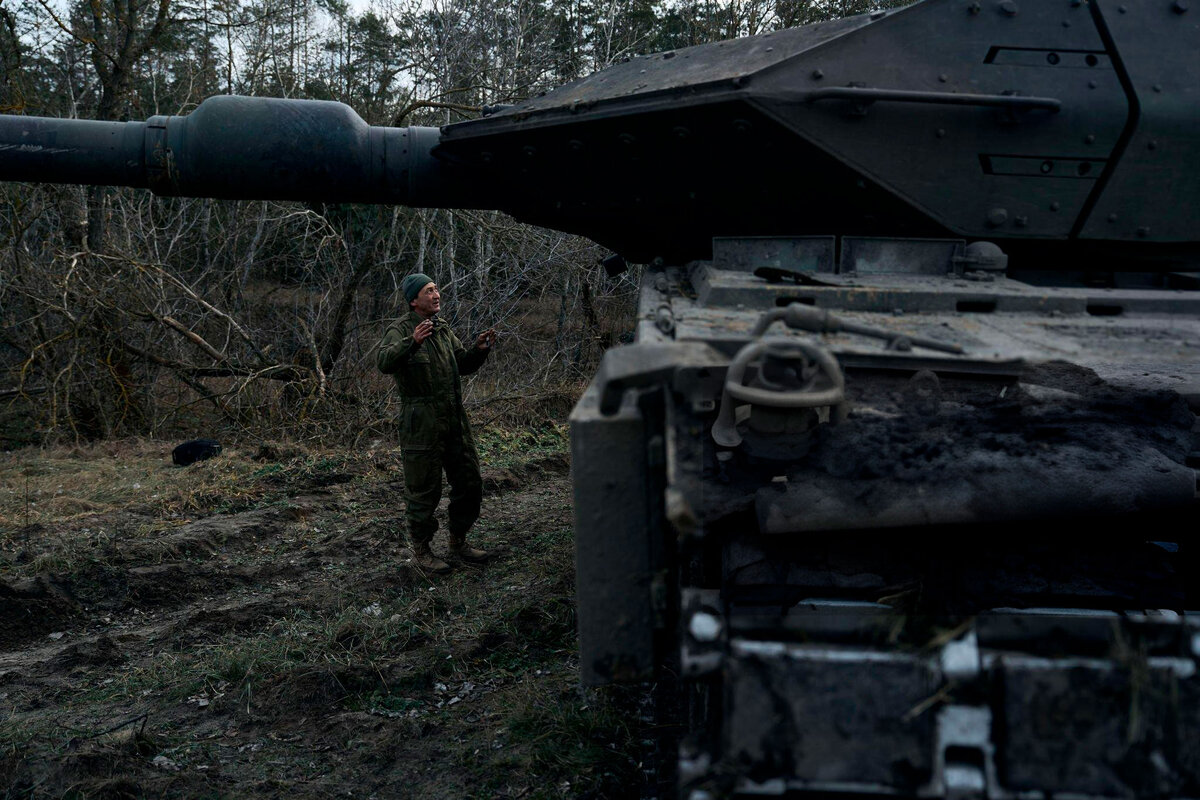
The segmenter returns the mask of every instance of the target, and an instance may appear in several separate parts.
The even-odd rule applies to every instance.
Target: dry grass
[[[0,540],[0,580],[25,592],[7,601],[14,621],[0,630],[0,782],[21,797],[111,796],[117,775],[127,796],[325,797],[350,784],[381,797],[464,798],[631,798],[641,795],[641,696],[630,692],[582,692],[578,684],[573,586],[573,541],[564,426],[554,424],[526,430],[486,429],[477,432],[486,467],[514,481],[490,492],[472,540],[497,554],[491,565],[432,578],[416,571],[395,532],[401,513],[395,452],[282,449],[276,461],[252,462],[256,448],[230,447],[220,457],[183,469],[169,466],[169,445],[141,440],[78,448],[28,449],[0,461],[0,512],[9,537]],[[136,717],[136,734],[120,728],[120,747],[108,729]]]
[[[213,497],[228,505],[251,502],[263,491],[254,481],[265,465],[249,460],[257,448],[232,447],[219,457],[184,469],[171,465],[171,444],[144,440],[124,440],[98,444],[27,449],[0,454],[0,531],[33,525],[51,525],[86,515],[101,514],[132,506],[179,514],[211,509]]]
[[[238,444],[226,446],[218,457],[183,468],[171,464],[172,443],[139,438],[101,443],[32,448],[0,454],[0,538],[7,531],[32,525],[52,525],[83,517],[134,507],[148,514],[183,516],[249,507],[276,492],[280,483],[302,475],[338,471],[358,475],[399,469],[400,454],[391,441],[371,440],[363,450],[323,450],[292,443],[284,445]],[[475,435],[484,464],[504,468],[518,461],[566,452],[567,428],[547,411],[540,413],[528,407],[524,409],[525,419],[536,424],[518,427],[505,424],[477,425]],[[507,423],[517,412],[499,415]]]

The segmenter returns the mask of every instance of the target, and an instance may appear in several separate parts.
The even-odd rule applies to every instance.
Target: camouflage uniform
[[[414,345],[413,330],[423,319],[412,310],[388,327],[377,354],[377,366],[382,373],[393,374],[401,397],[400,434],[406,490],[405,495],[409,533],[414,543],[429,543],[438,527],[433,515],[441,496],[443,468],[450,484],[449,523],[451,539],[462,539],[480,514],[482,487],[478,456],[462,401],[460,376],[473,373],[485,362],[488,350],[464,348],[447,323],[434,316],[434,333],[419,345]]]

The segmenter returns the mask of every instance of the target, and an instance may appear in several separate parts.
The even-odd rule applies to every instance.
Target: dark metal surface
[[[1029,2],[1012,12],[989,1],[976,8],[959,0],[927,0],[907,8],[631,59],[544,95],[444,129],[368,127],[347,107],[328,102],[229,97],[210,98],[189,115],[125,124],[0,116],[0,179],[127,184],[174,195],[395,203],[423,206],[500,208],[523,220],[589,236],[634,261],[681,264],[711,255],[713,237],[802,234],[906,238],[988,237],[1040,269],[1066,254],[1160,270],[1174,269],[1198,250],[1196,204],[1174,202],[1175,191],[1197,192],[1196,93],[1195,16],[1153,0],[1128,3]]]
[[[591,530],[604,530],[606,535],[578,538],[576,590],[591,601],[580,606],[578,620],[580,635],[591,643],[588,657],[581,665],[581,679],[590,684],[650,679],[654,674],[659,654],[655,642],[656,622],[652,605],[652,584],[655,577],[651,538],[646,535],[651,523],[650,498],[645,490],[649,480],[647,451],[651,425],[632,397],[610,415],[600,416],[598,391],[592,390],[579,401],[571,430],[572,476],[575,487],[574,506],[576,521]],[[618,459],[625,465],[618,473],[612,470],[613,459]]]
[[[1102,182],[1093,208],[1081,225],[1079,235],[1085,238],[1160,241],[1193,239],[1200,226],[1200,209],[1194,201],[1181,206],[1179,199],[1200,195],[1200,140],[1193,124],[1182,122],[1182,116],[1200,107],[1200,58],[1195,57],[1200,36],[1200,10],[1169,2],[1120,3],[1115,0],[1105,0],[1091,4],[1118,57],[1116,64],[1130,102],[1130,111],[1122,137],[1120,157]]]
[[[930,214],[948,229],[969,236],[1066,238],[1082,210],[1102,167],[1111,156],[1127,116],[1127,103],[1107,50],[1085,3],[1024,3],[1017,14],[1007,15],[988,2],[975,15],[961,2],[915,4],[833,47],[815,51],[765,74],[755,84],[756,102],[775,118]],[[838,95],[850,87],[932,95],[984,95],[1031,103],[1039,96],[1057,101],[1009,116],[985,107],[880,103],[860,109],[853,100],[811,108],[790,100],[793,93],[828,86]],[[1054,166],[1063,158],[1086,158],[1086,172],[1058,177]],[[1015,174],[1010,168],[991,166],[994,158],[1021,158],[1029,167]]]
[[[1200,408],[1200,295],[1194,290],[1139,286],[1034,285],[1005,275],[1006,259],[994,248],[951,241],[780,237],[720,240],[714,261],[648,272],[640,305],[639,344],[616,352],[591,391],[628,397],[654,387],[664,391],[665,484],[659,501],[668,530],[646,532],[667,547],[647,571],[667,578],[667,610],[652,636],[679,647],[676,670],[700,701],[680,750],[681,794],[691,800],[738,796],[892,796],[1013,799],[1045,796],[1192,798],[1200,784],[1200,722],[1193,708],[1200,681],[1200,598],[1194,548],[1200,435],[1192,410]],[[608,658],[606,634],[581,637],[581,658]],[[609,536],[606,526],[576,517],[580,543]],[[944,346],[949,352],[895,349],[902,338]],[[781,347],[801,355],[771,365],[768,355]],[[598,424],[582,404],[572,424]],[[673,321],[668,331],[653,322],[665,314]],[[824,350],[836,363],[816,369]],[[581,550],[580,571],[595,570]],[[838,389],[820,376],[833,369]]]
[[[662,53],[635,56],[595,74],[513,106],[491,120],[487,127],[473,123],[451,126],[446,133],[451,139],[481,135],[503,129],[515,122],[531,127],[564,114],[579,118],[582,113],[611,113],[604,103],[611,103],[614,110],[620,106],[615,101],[663,92],[674,101],[680,100],[680,90],[688,90],[686,95],[740,88],[736,81],[870,24],[871,18],[864,15],[737,39],[706,44]]]
[[[1057,112],[1062,109],[1062,102],[1055,98],[1026,97],[1018,95],[995,95],[915,90],[883,89],[849,86],[817,89],[802,93],[795,98],[807,103],[835,100],[847,100],[857,104],[863,104],[863,114],[870,103],[881,102],[922,103],[937,105],[953,105],[1022,110],[1039,110]]]
[[[350,107],[340,103],[216,95],[185,117],[154,117],[146,122],[125,123],[46,119],[0,114],[0,180],[122,185],[149,188],[161,195],[437,205],[457,195],[454,205],[473,204],[456,183],[454,169],[429,156],[440,137],[436,128],[392,128],[367,126]],[[475,204],[494,205],[479,187],[474,190]]]

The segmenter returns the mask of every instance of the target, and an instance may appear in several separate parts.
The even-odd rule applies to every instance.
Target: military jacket
[[[434,316],[434,332],[419,345],[414,342],[413,331],[423,318],[411,311],[388,326],[378,351],[377,364],[380,371],[394,376],[401,401],[401,445],[409,449],[422,449],[430,446],[451,428],[469,431],[462,405],[460,376],[476,372],[486,359],[488,351],[464,347],[444,320]]]

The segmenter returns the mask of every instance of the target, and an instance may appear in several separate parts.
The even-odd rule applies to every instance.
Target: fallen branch
[[[101,731],[80,737],[76,737],[71,740],[72,744],[77,745],[81,742],[98,738],[115,732],[130,725],[134,724],[140,721],[143,724],[139,730],[139,735],[144,734],[145,726],[149,716],[149,712],[146,712],[126,720]],[[59,727],[74,733],[85,733],[84,731],[77,729],[58,723]]]

